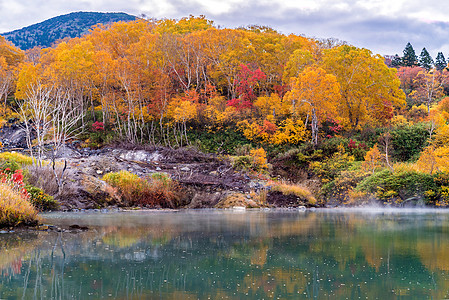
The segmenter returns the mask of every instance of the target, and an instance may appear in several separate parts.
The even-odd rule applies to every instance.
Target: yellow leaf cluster
[[[255,108],[257,108],[263,119],[268,116],[279,117],[287,115],[291,112],[292,107],[290,102],[285,100],[281,98],[278,94],[272,93],[270,96],[258,97],[253,104]]]
[[[180,123],[184,123],[195,118],[197,114],[197,108],[196,104],[191,102],[192,101],[180,100],[179,99],[171,102],[168,109],[168,116],[174,120],[176,122]]]
[[[272,123],[273,118],[264,119],[263,125],[260,125],[256,122],[250,123],[246,120],[239,122],[238,126],[246,138],[253,141],[260,141],[267,144],[273,144],[277,145],[284,144],[297,144],[305,140],[306,134],[306,130],[303,122],[299,119],[295,120],[288,118],[280,122],[278,126]],[[267,127],[267,124],[271,124],[274,130],[270,131]]]
[[[260,148],[256,149],[252,149],[250,152],[250,156],[252,159],[252,164],[256,170],[260,171],[268,169],[268,163],[265,150],[263,148]]]

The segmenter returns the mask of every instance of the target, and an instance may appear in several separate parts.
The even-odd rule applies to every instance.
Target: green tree
[[[391,63],[392,67],[398,68],[399,67],[403,66],[403,62],[401,57],[398,57],[400,56],[396,54],[392,60]]]
[[[402,61],[404,66],[410,66],[408,67],[416,66],[417,64],[418,59],[412,46],[409,41],[406,46],[403,52],[404,55],[403,56]]]
[[[433,66],[434,64],[434,62],[432,58],[428,52],[425,47],[424,47],[421,52],[419,59],[419,66],[429,71]]]
[[[438,71],[441,71],[447,67],[447,63],[444,56],[442,52],[438,52],[435,63],[435,66]]]

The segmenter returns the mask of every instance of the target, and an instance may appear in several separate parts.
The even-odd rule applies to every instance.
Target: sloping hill
[[[91,27],[99,23],[106,24],[121,21],[131,21],[136,19],[136,17],[125,13],[110,13],[88,12],[75,12],[64,15],[58,16],[36,24],[17,30],[1,34],[3,36],[10,41],[16,46],[23,50],[27,50],[36,46],[47,47],[51,46],[56,41],[60,39],[79,37],[88,32]]]

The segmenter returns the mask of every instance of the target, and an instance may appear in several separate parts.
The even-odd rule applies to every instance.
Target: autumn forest
[[[107,26],[97,25],[84,37],[61,40],[49,49],[34,48],[24,52],[0,37],[0,85],[1,111],[3,124],[17,119],[28,131],[28,142],[33,156],[40,160],[45,147],[57,150],[67,143],[79,142],[79,147],[95,149],[114,144],[148,145],[175,148],[186,147],[229,157],[235,169],[265,180],[281,180],[310,190],[321,204],[354,205],[374,201],[388,205],[402,205],[413,201],[440,206],[449,206],[449,74],[443,57],[439,56],[438,64],[424,59],[425,53],[418,58],[409,44],[404,51],[404,56],[395,56],[393,61],[335,39],[318,40],[298,35],[284,35],[271,28],[259,26],[231,29],[218,28],[206,17],[191,17],[178,20],[142,20],[115,23]]]

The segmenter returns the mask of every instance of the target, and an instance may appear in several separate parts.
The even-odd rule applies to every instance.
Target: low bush
[[[40,211],[47,211],[54,210],[58,209],[59,205],[59,204],[54,198],[54,197],[47,194],[42,189],[34,186],[28,185],[25,187],[29,195],[29,200],[34,207]]]
[[[413,197],[424,197],[427,203],[432,203],[434,199],[428,196],[438,193],[439,189],[432,175],[418,172],[404,168],[394,172],[388,169],[377,172],[361,181],[356,188],[357,191],[375,194],[377,198],[388,201],[393,198],[398,198],[402,201]]]
[[[182,195],[178,184],[174,181],[165,173],[154,173],[147,178],[141,178],[127,171],[107,173],[102,179],[112,186],[118,189],[123,199],[131,205],[145,206],[148,207],[158,207],[173,208],[179,206]]]
[[[253,150],[253,148],[251,144],[243,144],[245,145],[240,145],[235,148],[234,151],[237,156],[246,156],[250,154],[251,150]]]
[[[8,170],[4,170],[7,172],[0,172],[0,227],[22,225],[33,225],[37,223],[37,211],[29,201],[29,195],[26,189],[24,189],[23,176],[20,169],[12,173]]]
[[[310,167],[314,172],[321,180],[323,184],[325,184],[333,180],[339,176],[340,172],[349,169],[354,163],[354,157],[348,153],[346,153],[343,147],[339,145],[339,150],[333,154],[331,158],[321,161],[314,161],[310,163]]]
[[[322,153],[324,157],[332,157],[335,153],[340,152],[342,151],[341,146],[345,147],[345,146],[349,145],[349,139],[342,137],[334,137],[332,138],[323,140],[318,149],[321,150]],[[349,149],[344,149],[345,151]]]
[[[24,155],[20,153],[14,152],[1,152],[0,155],[0,165],[3,166],[3,164],[10,164],[16,166],[25,166],[32,165],[33,161],[33,159],[29,156]],[[12,170],[11,166],[4,166],[6,167],[10,167]]]
[[[360,170],[350,170],[346,171],[342,171],[338,177],[322,186],[320,193],[321,198],[327,202],[333,201],[337,203],[350,204],[351,200],[354,195],[353,190],[359,182],[368,177],[370,173],[364,172]]]
[[[231,162],[233,167],[238,170],[250,170],[251,168],[251,158],[249,155],[246,155],[242,156],[238,156],[230,157]]]
[[[226,130],[222,128],[208,129],[202,126],[195,125],[192,129],[187,132],[188,140],[198,147],[198,149],[204,152],[212,153],[216,153],[235,154],[235,150],[244,145],[251,143],[240,131],[236,130],[232,127],[227,128]]]
[[[231,162],[233,167],[238,170],[249,171],[261,172],[265,172],[270,169],[270,165],[268,163],[265,150],[262,148],[254,149],[250,150],[249,155],[236,156],[230,157]]]

